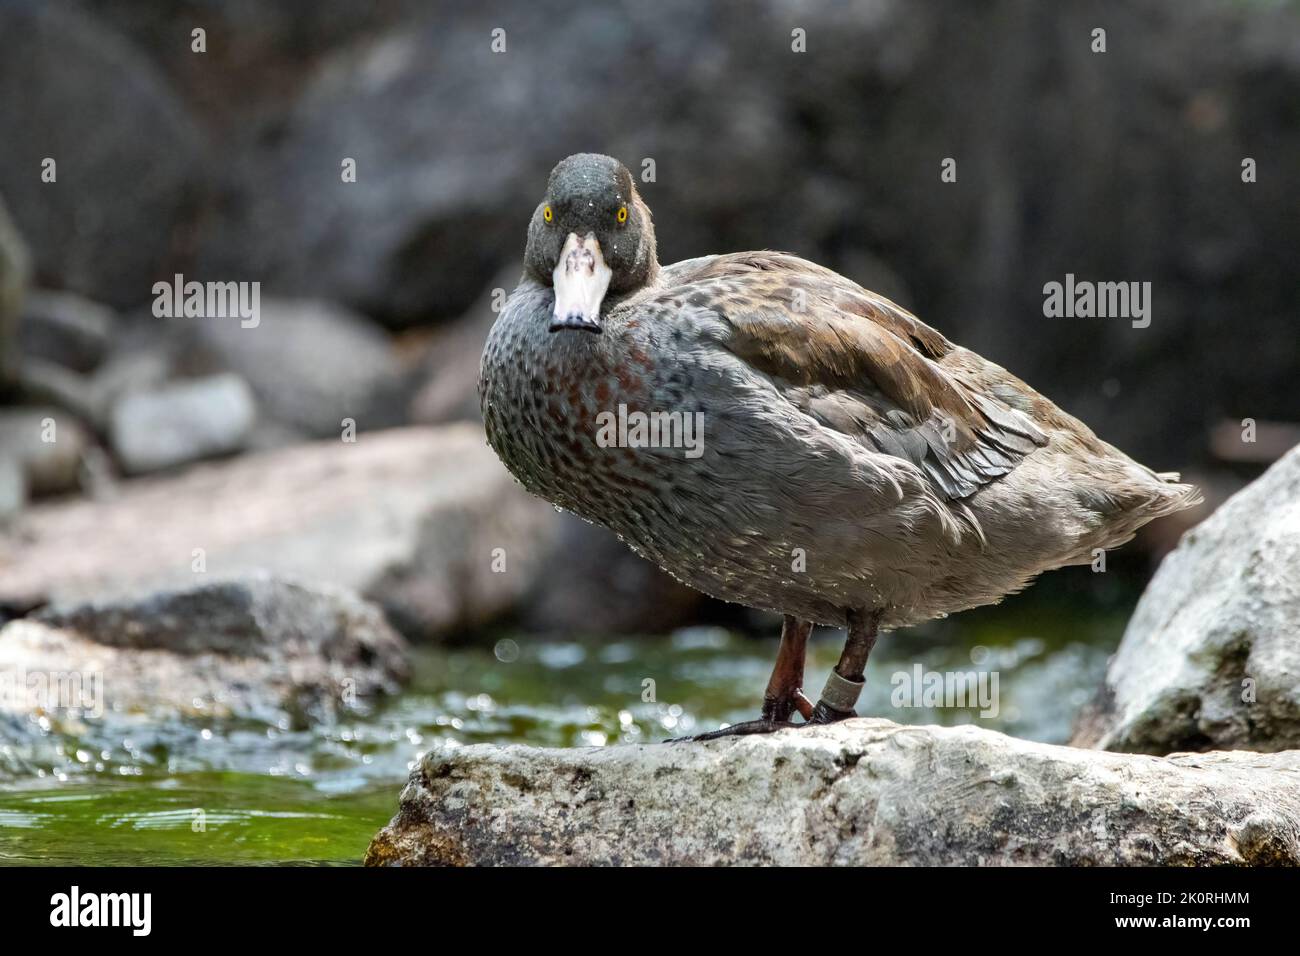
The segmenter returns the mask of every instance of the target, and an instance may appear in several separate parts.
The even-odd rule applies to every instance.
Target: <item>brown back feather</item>
[[[1047,438],[1027,415],[969,386],[940,362],[956,348],[942,335],[900,307],[829,270],[788,254],[764,251],[718,256],[682,263],[665,270],[659,298],[682,299],[714,311],[731,329],[723,346],[757,370],[773,378],[787,399],[828,427],[850,434],[879,451],[909,460],[925,472],[945,498],[963,498],[1011,470]],[[801,291],[804,309],[794,307]]]

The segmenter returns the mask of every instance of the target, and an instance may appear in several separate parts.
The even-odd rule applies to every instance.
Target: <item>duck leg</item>
[[[709,740],[729,736],[770,733],[780,729],[797,726],[789,721],[796,709],[807,721],[811,719],[813,706],[802,690],[807,643],[812,627],[811,623],[785,614],[777,659],[765,693],[762,711],[759,719],[738,723],[719,730],[684,739]]]
[[[878,637],[878,626],[883,612],[854,609],[846,613],[848,635],[839,661],[828,678],[820,699],[807,720],[811,724],[826,724],[857,716],[854,707],[864,684],[864,671],[870,653]]]
[[[798,710],[805,720],[809,718],[814,706],[802,691],[807,644],[812,628],[812,622],[798,620],[790,615],[784,615],[781,640],[776,662],[765,692],[761,720],[777,722],[788,722],[794,710]]]

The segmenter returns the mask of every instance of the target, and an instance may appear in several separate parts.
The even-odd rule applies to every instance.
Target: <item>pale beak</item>
[[[602,329],[599,321],[601,304],[608,288],[612,273],[604,261],[598,241],[591,232],[583,239],[575,233],[570,233],[563,247],[553,274],[553,285],[555,296],[554,314],[549,329],[553,332],[565,329],[575,329],[599,333]]]

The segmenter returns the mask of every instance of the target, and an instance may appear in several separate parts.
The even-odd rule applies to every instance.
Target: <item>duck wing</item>
[[[1023,458],[1048,442],[1047,436],[1028,416],[971,383],[960,373],[974,354],[961,349],[902,308],[827,269],[788,254],[763,251],[688,260],[664,270],[658,296],[709,310],[720,319],[719,345],[771,379],[785,399],[824,426],[853,437],[875,451],[905,459],[923,471],[942,498],[960,500],[1014,469]],[[944,358],[961,352],[957,367],[945,367]]]

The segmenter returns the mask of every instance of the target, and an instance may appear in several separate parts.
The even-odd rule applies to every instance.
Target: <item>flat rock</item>
[[[367,865],[1185,865],[1300,864],[1300,754],[1207,753],[1158,757],[1114,754],[1027,742],[975,727],[905,727],[880,719],[856,719],[837,725],[710,742],[559,749],[482,745],[432,750],[421,759],[402,793],[399,812],[375,837],[366,855]]]
[[[324,441],[197,466],[176,474],[150,476],[125,484],[113,500],[53,502],[26,509],[0,536],[0,605],[19,609],[192,584],[196,566],[215,576],[230,577],[261,569],[294,579],[328,583],[354,590],[380,603],[396,626],[411,636],[436,637],[463,627],[478,626],[513,608],[549,564],[559,515],[517,486],[473,426],[449,426],[360,433],[355,442]]]
[[[77,701],[9,692],[0,696],[0,707],[19,716],[34,709],[59,716],[70,709],[96,719],[105,713],[263,717],[283,709],[329,717],[355,699],[395,692],[410,673],[405,642],[389,625],[379,608],[342,589],[306,585],[262,575],[208,582],[197,575],[191,586],[128,598],[48,608],[31,617],[12,621],[0,630],[0,670],[11,675],[77,675]]]
[[[1266,751],[1300,748],[1300,450],[1299,446],[1184,536],[1178,548],[1166,557],[1137,606],[1095,702],[1079,717],[1073,743],[1109,750],[1164,753],[1176,750],[1244,749]]]

